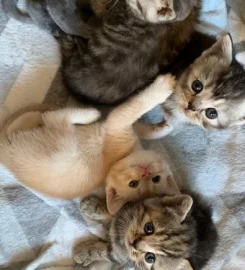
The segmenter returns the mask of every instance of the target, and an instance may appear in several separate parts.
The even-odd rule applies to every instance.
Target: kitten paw
[[[174,92],[176,83],[175,77],[170,74],[165,74],[167,75],[161,75],[157,77],[153,84],[153,88],[152,91],[154,91],[159,102],[157,103],[164,103],[169,96]]]
[[[81,200],[80,205],[80,210],[82,214],[87,216],[91,219],[94,220],[98,220],[105,219],[108,213],[107,212],[106,204],[105,201],[104,201],[99,198],[95,196],[89,196],[91,197],[87,197]]]
[[[74,259],[77,263],[83,265],[83,266],[87,266],[96,261],[97,260],[102,260],[105,255],[106,250],[107,252],[107,244],[104,242],[94,240],[96,241],[88,241],[83,243],[75,250]]]
[[[173,130],[173,128],[172,126],[168,124],[169,123],[165,120],[158,124],[143,124],[138,122],[134,124],[134,129],[139,138],[147,140],[156,139],[158,139],[167,135]]]
[[[81,199],[80,206],[80,210],[84,212],[88,212],[92,211],[93,212],[97,207],[100,203],[100,199],[98,197],[94,196],[91,196]]]
[[[74,261],[75,259],[76,263],[80,264],[84,266],[87,266],[93,262],[93,261],[89,253],[89,250],[88,250],[84,248],[84,249],[77,250],[74,256]]]
[[[84,117],[88,118],[87,119],[87,122],[90,123],[94,122],[100,119],[101,115],[101,112],[94,108],[88,108],[84,109]]]

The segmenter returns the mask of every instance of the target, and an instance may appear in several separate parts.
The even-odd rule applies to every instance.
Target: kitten
[[[70,91],[80,100],[112,105],[124,100],[133,93],[144,88],[151,83],[159,73],[161,68],[170,64],[184,47],[188,41],[199,16],[200,0],[189,0],[185,1],[177,0],[114,0],[110,1],[104,0],[57,1],[49,0],[27,0],[27,10],[31,18],[39,25],[55,35],[60,43],[63,57],[62,61],[64,80]],[[9,0],[3,0],[6,12],[14,14],[13,9],[14,4],[8,4]],[[82,19],[82,10],[85,15],[89,13],[88,18]],[[65,34],[79,35],[72,37]],[[65,33],[59,32],[60,27]],[[17,2],[12,0],[10,2]]]
[[[147,89],[113,110],[104,121],[97,121],[101,115],[96,109],[88,108],[66,108],[62,109],[38,108],[30,108],[16,114],[6,124],[0,134],[0,162],[8,168],[21,183],[40,192],[54,197],[67,198],[73,198],[88,195],[95,189],[104,185],[106,180],[108,184],[106,191],[108,199],[108,207],[112,213],[116,211],[130,198],[140,196],[165,193],[164,189],[169,187],[166,193],[175,194],[179,192],[177,186],[173,184],[172,176],[164,161],[156,153],[142,149],[139,140],[133,130],[132,125],[140,116],[160,102],[164,102],[173,91],[175,81],[172,76],[158,77]],[[148,181],[152,181],[153,188]],[[108,181],[106,178],[109,171]]]
[[[76,97],[82,101],[88,100],[91,102],[111,105],[121,102],[135,92],[142,89],[152,81],[159,73],[161,68],[169,65],[184,47],[188,41],[193,30],[199,14],[200,0],[189,0],[185,1],[177,0],[168,0],[164,1],[156,0],[129,0],[103,1],[95,0],[91,2],[93,10],[99,21],[94,24],[92,34],[86,41],[79,37],[73,37],[63,34],[58,39],[61,45],[63,56],[63,61],[62,65],[63,69],[64,80],[69,89]]]
[[[51,0],[26,0],[26,9],[27,13],[22,13],[19,9],[17,4],[19,0],[2,0],[3,9],[9,16],[26,23],[34,23],[41,28],[54,35],[54,36],[58,36],[61,30],[69,34],[82,36],[87,37],[90,35],[92,30],[89,25],[85,22],[89,15],[91,9],[89,0],[61,0],[57,1]]]
[[[85,266],[97,261],[108,261],[124,267],[135,267],[135,269],[166,269],[170,270],[183,269],[200,269],[205,266],[214,253],[218,239],[217,231],[212,220],[212,215],[210,207],[196,195],[192,194],[192,196],[186,195],[166,196],[148,199],[138,202],[131,202],[127,204],[114,216],[110,216],[106,209],[105,202],[97,197],[90,197],[86,198],[81,201],[81,212],[85,220],[104,224],[104,229],[108,232],[106,241],[102,241],[98,239],[92,240],[81,244],[76,250],[74,258],[76,262]],[[183,266],[187,259],[189,262],[189,268]]]
[[[189,67],[185,69],[177,80],[176,91],[162,106],[166,120],[167,121],[157,125],[143,125],[138,123],[134,126],[137,133],[141,138],[150,139],[159,138],[166,135],[178,125],[185,122],[200,126],[206,129],[223,129],[238,125],[243,125],[245,122],[245,72],[243,66],[236,61],[233,55],[233,45],[230,35],[227,34],[203,52]]]

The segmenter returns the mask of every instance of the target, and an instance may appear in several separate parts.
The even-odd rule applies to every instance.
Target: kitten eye
[[[139,182],[138,180],[133,180],[129,183],[129,187],[136,188],[138,186]]]
[[[161,179],[161,176],[157,175],[158,176],[153,177],[152,180],[153,183],[159,183]]]
[[[155,256],[156,255],[150,252],[147,252],[145,255],[145,261],[150,264],[156,263],[155,262],[155,258],[156,260]]]
[[[196,93],[200,93],[203,89],[203,85],[201,81],[197,80],[195,80],[192,84],[192,90]]]
[[[206,108],[206,117],[210,119],[216,119],[218,116],[218,111],[217,113],[216,109],[212,108],[208,108],[207,110]]]
[[[149,222],[145,224],[144,229],[145,234],[149,236],[150,235],[154,234],[154,230],[155,232],[154,227],[154,226],[152,222]]]

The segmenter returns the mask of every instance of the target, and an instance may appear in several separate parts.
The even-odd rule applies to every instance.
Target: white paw
[[[170,74],[165,74],[167,75],[161,75],[157,77],[153,84],[153,87],[158,99],[159,99],[159,103],[161,103],[165,102],[168,97],[174,92],[176,83],[175,77]]]
[[[96,110],[98,109],[92,108],[86,108],[84,112],[88,120],[89,121],[94,122],[98,120],[99,118],[100,120],[101,115],[100,111]]]

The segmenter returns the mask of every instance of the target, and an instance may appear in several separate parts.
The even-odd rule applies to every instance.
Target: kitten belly
[[[25,185],[49,196],[68,199],[78,197],[85,196],[91,193],[101,182],[105,179],[100,152],[95,155],[86,150],[82,151],[74,138],[69,137],[66,139],[62,138],[62,144],[56,144],[59,139],[52,138],[39,138],[39,140],[35,140],[24,136],[17,136],[13,137],[10,145],[8,141],[2,144],[0,158],[1,163],[5,165],[14,175],[17,179]]]

